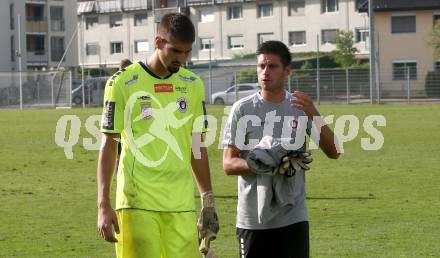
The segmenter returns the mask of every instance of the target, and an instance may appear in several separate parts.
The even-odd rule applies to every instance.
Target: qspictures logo
[[[145,99],[145,92],[137,92],[130,97],[124,109],[124,130],[126,137],[124,142],[132,153],[139,153],[138,150],[145,147],[154,148],[159,141],[166,146],[160,159],[152,161],[143,155],[136,155],[137,161],[148,167],[156,167],[166,160],[167,155],[173,152],[179,159],[184,160],[182,146],[172,132],[184,126],[195,127],[208,123],[209,127],[203,142],[198,138],[193,138],[192,150],[195,158],[200,158],[200,146],[208,147],[218,141],[217,149],[224,149],[224,139],[233,136],[240,149],[253,149],[260,140],[249,138],[248,133],[250,128],[262,127],[264,135],[273,135],[274,126],[278,123],[282,125],[283,137],[291,137],[295,139],[289,149],[297,149],[304,145],[306,139],[305,134],[309,135],[308,141],[309,150],[318,149],[320,132],[321,128],[326,124],[332,126],[335,134],[335,143],[339,153],[344,153],[344,144],[354,141],[360,137],[360,148],[366,151],[380,150],[385,142],[385,138],[380,129],[386,126],[386,118],[382,115],[369,115],[362,119],[354,115],[341,115],[337,117],[331,114],[325,117],[314,117],[311,122],[308,117],[279,116],[273,111],[266,114],[264,118],[253,115],[242,116],[236,123],[235,131],[231,133],[228,116],[232,107],[225,107],[222,117],[219,119],[211,115],[195,117],[191,112],[182,112],[182,101],[172,102],[163,107],[153,96],[144,101],[150,101],[156,105],[149,104],[148,109],[141,110],[137,116],[133,116],[136,101]],[[90,136],[82,138],[82,145],[86,150],[95,151],[100,149],[101,141],[100,123],[109,119],[108,114],[104,113],[104,118],[100,115],[93,115],[87,118],[83,124],[80,118],[75,115],[65,115],[59,118],[56,126],[55,143],[64,150],[67,159],[74,159],[73,147],[80,143],[81,130],[85,130]],[[138,123],[147,122],[151,123],[148,130],[139,135],[133,135],[133,126]],[[220,130],[216,129],[221,122]],[[110,110],[114,110],[113,105]],[[181,118],[177,118],[179,113]]]

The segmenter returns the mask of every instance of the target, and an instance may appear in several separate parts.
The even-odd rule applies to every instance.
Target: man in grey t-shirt
[[[269,257],[284,258],[301,257],[309,257],[309,229],[306,205],[305,174],[303,170],[296,171],[294,178],[293,196],[292,205],[271,205],[270,218],[266,219],[260,216],[257,208],[260,203],[258,196],[264,188],[260,183],[263,176],[266,183],[268,178],[280,175],[260,175],[251,170],[247,164],[246,159],[247,155],[260,141],[265,136],[283,139],[290,139],[289,149],[301,151],[305,151],[305,133],[310,133],[312,120],[319,133],[319,146],[329,158],[337,159],[339,155],[336,147],[334,134],[331,130],[323,121],[311,98],[304,92],[296,91],[292,94],[284,90],[284,83],[291,70],[291,56],[289,50],[281,41],[268,41],[261,44],[257,52],[257,67],[258,81],[263,90],[235,103],[231,109],[224,133],[223,144],[224,148],[223,167],[226,175],[238,175],[237,236],[240,248],[240,258]]]

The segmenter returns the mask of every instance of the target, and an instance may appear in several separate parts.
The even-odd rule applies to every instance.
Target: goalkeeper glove
[[[202,201],[202,206],[199,219],[198,218],[197,226],[199,234],[200,245],[199,248],[200,252],[205,255],[208,253],[210,246],[210,241],[215,240],[219,229],[218,217],[216,213],[215,208],[214,194],[211,192],[206,192],[201,195]]]
[[[289,177],[295,175],[296,171],[298,171],[302,169],[306,171],[310,169],[311,168],[307,165],[313,161],[312,157],[310,152],[301,152],[299,153],[294,153],[290,155],[283,157],[282,162],[279,167],[279,172],[280,174],[284,174]]]

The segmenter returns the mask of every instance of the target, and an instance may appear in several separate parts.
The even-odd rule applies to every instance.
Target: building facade
[[[0,30],[4,33],[0,40],[2,46],[7,46],[0,51],[0,57],[2,60],[0,67],[0,71],[19,71],[19,61],[21,56],[21,71],[54,69],[58,66],[63,67],[75,67],[78,65],[77,40],[76,35],[77,31],[76,14],[76,1],[52,0],[5,0],[0,2]],[[65,51],[66,55],[62,58]]]
[[[104,1],[81,1],[78,6],[78,21],[81,32],[80,39],[81,50],[80,63],[87,67],[95,68],[99,66],[115,67],[123,57],[132,60],[142,60],[148,57],[154,50],[154,39],[157,23],[165,12],[180,11],[189,14],[196,27],[196,40],[193,48],[191,60],[196,63],[210,60],[225,60],[255,52],[261,42],[272,39],[282,41],[289,46],[292,52],[303,52],[316,51],[319,43],[320,51],[330,51],[336,49],[332,41],[339,31],[353,31],[356,41],[355,45],[359,51],[358,55],[366,57],[368,53],[368,15],[357,12],[359,0],[297,0],[263,1],[241,0],[152,0],[108,0]]]
[[[195,53],[193,57],[198,60],[209,60],[209,53],[213,59],[227,59],[245,54],[254,53],[260,43],[270,39],[279,40],[289,46],[291,53],[317,51],[318,43],[320,51],[326,52],[334,50],[336,46],[331,43],[339,31],[350,31],[354,32],[358,54],[366,56],[368,52],[366,43],[368,35],[368,16],[357,11],[357,1],[351,0],[300,0],[262,1],[218,0],[214,3],[210,1],[196,1],[191,0],[187,2],[191,9],[191,15],[197,27],[198,39]]]
[[[375,3],[375,14],[374,21],[375,27],[379,66],[378,73],[379,73],[380,87],[385,90],[385,95],[396,96],[407,94],[408,89],[413,96],[421,96],[425,94],[425,81],[427,73],[436,69],[440,69],[440,60],[435,56],[433,47],[430,43],[430,35],[433,30],[435,22],[440,19],[440,1],[434,0],[404,1],[396,0],[380,0]],[[367,5],[365,7],[363,11],[367,11]]]

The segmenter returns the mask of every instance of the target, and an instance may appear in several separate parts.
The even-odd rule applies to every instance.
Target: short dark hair
[[[189,17],[180,13],[168,13],[162,17],[158,27],[158,34],[163,37],[170,40],[175,40],[187,43],[193,43],[195,40],[195,29],[193,24]]]
[[[132,62],[128,59],[123,59],[120,61],[119,68],[119,69],[123,69],[128,66],[132,64]]]
[[[271,41],[266,41],[261,44],[258,48],[256,52],[257,56],[261,54],[270,54],[277,55],[279,56],[284,67],[292,65],[291,64],[292,58],[289,50],[285,44],[279,41],[269,40]]]

